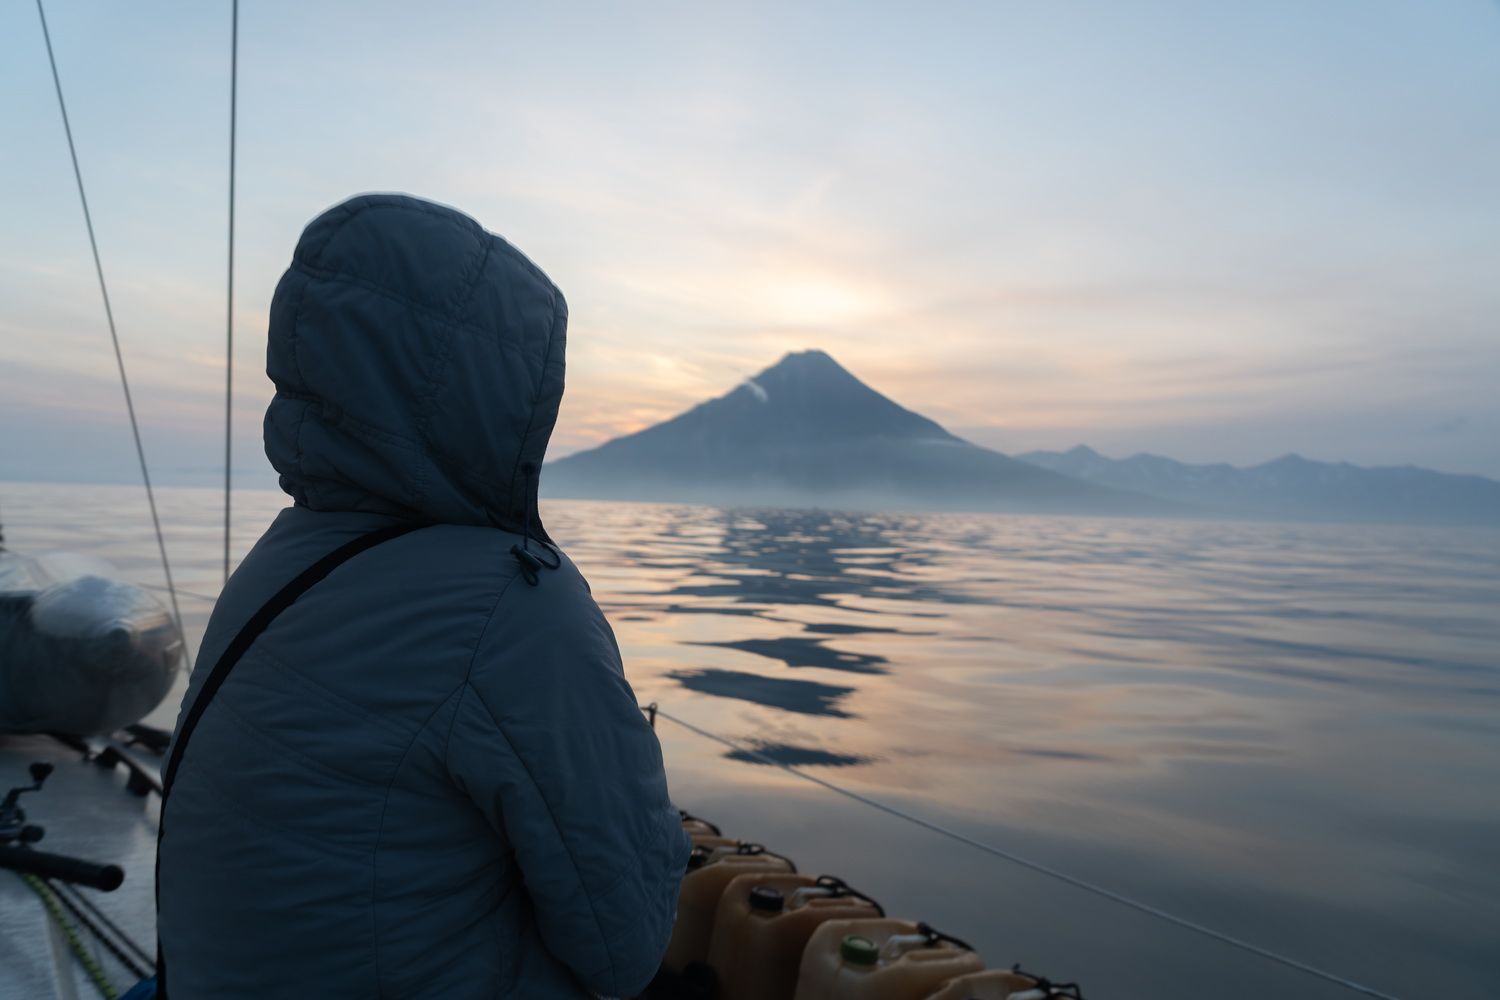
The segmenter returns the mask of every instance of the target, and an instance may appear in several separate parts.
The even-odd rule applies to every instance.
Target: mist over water
[[[1039,861],[1397,995],[1486,998],[1500,987],[1500,533],[1492,530],[936,514],[877,514],[544,500],[547,527],[582,568],[615,628],[639,698],[762,753]],[[664,721],[658,725],[677,804],[796,859],[803,871],[841,874],[899,914],[924,919],[974,944],[987,959],[1081,981],[1091,999],[1351,995],[1169,927],[881,815]],[[13,550],[78,549],[111,558],[128,577],[159,585],[161,571],[139,489],[0,483],[0,514]],[[222,500],[211,490],[163,489],[161,500],[185,616],[194,648],[220,581]],[[286,501],[279,493],[239,495],[235,550],[242,553]],[[154,718],[172,724],[178,694]]]

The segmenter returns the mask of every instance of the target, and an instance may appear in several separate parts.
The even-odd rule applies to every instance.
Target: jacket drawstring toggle
[[[525,515],[521,543],[512,545],[510,551],[518,563],[522,576],[530,586],[538,586],[540,569],[557,569],[561,562],[561,555],[552,545],[542,540],[537,540],[552,557],[550,562],[543,559],[529,549],[530,534],[534,501],[533,481],[537,471],[536,464],[528,461],[522,464],[521,471],[526,478],[525,489]]]

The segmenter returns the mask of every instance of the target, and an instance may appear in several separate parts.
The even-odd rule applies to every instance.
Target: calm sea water
[[[1400,996],[1500,997],[1500,531],[960,515],[869,514],[552,501],[543,516],[585,572],[617,631],[640,700],[785,762],[1013,852]],[[660,721],[673,795],[681,806],[798,860],[802,871],[839,873],[902,915],[921,918],[973,943],[988,960],[1080,980],[1091,998],[1339,997],[1351,994],[950,842]],[[13,550],[80,549],[111,558],[128,578],[159,585],[160,568],[139,488],[0,484],[0,512]],[[190,638],[195,645],[220,582],[221,498],[211,490],[164,489],[160,499]],[[285,501],[279,494],[249,491],[237,497],[235,552],[244,552]],[[176,695],[155,716],[171,725]]]

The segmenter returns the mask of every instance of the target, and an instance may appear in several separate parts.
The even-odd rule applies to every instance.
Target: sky
[[[1117,457],[1148,450],[1190,461],[1262,462],[1288,452],[1365,464],[1412,464],[1500,477],[1500,11],[1492,0],[1259,0],[1255,3],[1080,2],[648,4],[245,2],[241,8],[234,434],[237,476],[264,483],[259,425],[271,388],[263,373],[267,304],[303,224],[354,192],[401,190],[457,206],[522,248],[564,291],[570,303],[568,390],[551,455],[559,456],[648,425],[725,391],[793,349],[822,348],[875,388],[974,442],[1011,453],[1086,443]],[[230,4],[53,0],[47,13],[151,467],[163,481],[211,480],[222,461]],[[0,478],[130,481],[135,458],[36,10],[23,2],[0,5],[0,428]]]

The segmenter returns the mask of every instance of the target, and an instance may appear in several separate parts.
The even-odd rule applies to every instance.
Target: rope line
[[[103,270],[80,167],[42,0],[36,0],[51,70],[83,212],[97,277],[121,382],[135,446],[177,629],[187,656],[187,642],[172,576],[156,502],[150,478],[143,444]]]
[[[234,347],[234,277],[237,102],[238,4],[238,0],[233,0],[232,4],[228,204],[227,293],[226,322],[226,380],[224,466],[225,466],[223,564],[224,580],[226,584],[230,575],[231,519],[231,499],[232,415]]]
[[[1033,860],[973,838],[906,811],[801,770],[673,715],[653,704],[646,709],[649,715],[662,717],[696,734],[783,770],[798,778],[816,784],[847,798],[955,841],[1073,887],[1282,966],[1377,1000],[1401,1000],[1395,996],[1188,919]]]
[[[215,595],[211,595],[180,589],[178,589],[174,592],[179,596],[212,603],[217,601],[218,597]],[[147,583],[139,583],[136,585],[146,589],[158,591],[166,591],[169,589],[163,585]]]
[[[86,896],[82,891],[66,883],[55,883],[48,881],[49,886],[67,903],[70,898],[90,913],[148,968],[147,972],[141,973],[142,979],[151,974],[154,958],[151,954]]]
[[[43,884],[55,894],[59,902],[70,911],[79,924],[91,933],[96,940],[105,947],[126,970],[138,979],[144,979],[151,974],[147,969],[149,959],[144,966],[138,957],[140,949],[122,930],[82,896],[63,891],[66,884],[43,880]],[[118,936],[123,944],[106,934],[96,920],[109,927],[114,935]],[[85,905],[92,913],[92,917],[82,909]],[[126,953],[127,949],[136,953],[136,957]]]
[[[116,1000],[118,994],[99,963],[86,949],[78,935],[77,928],[67,919],[55,894],[38,878],[31,874],[17,872],[18,876],[41,900],[50,917],[62,932],[72,953],[88,975],[90,980],[105,1000]]]

